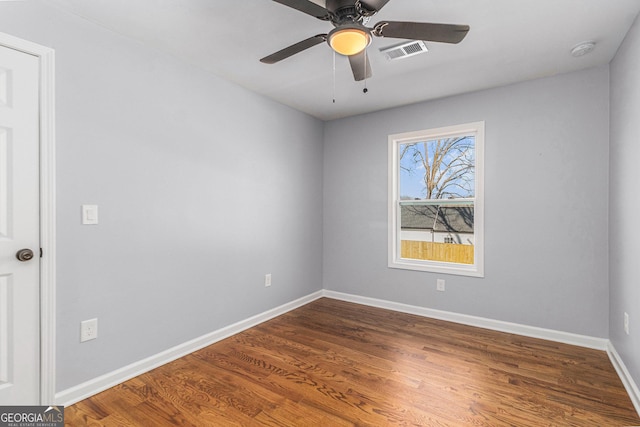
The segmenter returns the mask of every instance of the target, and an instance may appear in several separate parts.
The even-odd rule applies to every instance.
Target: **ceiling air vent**
[[[411,41],[402,44],[380,49],[380,52],[384,54],[388,60],[394,60],[408,57],[416,55],[422,53],[428,52],[426,45],[423,41]]]

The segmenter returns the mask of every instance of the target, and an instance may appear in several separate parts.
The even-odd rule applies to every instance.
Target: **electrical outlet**
[[[630,333],[629,330],[629,316],[627,312],[624,312],[624,330],[627,335],[631,334]]]
[[[445,292],[445,280],[443,279],[437,279],[437,291]]]
[[[265,287],[269,287],[271,286],[272,278],[270,273],[265,275],[265,284],[264,282]]]
[[[83,342],[95,339],[98,337],[98,318],[87,320],[81,322],[80,341]]]

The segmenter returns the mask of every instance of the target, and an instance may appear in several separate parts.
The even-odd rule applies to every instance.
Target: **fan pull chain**
[[[368,56],[367,51],[365,48],[364,55],[364,86],[363,93],[367,94],[366,93],[368,92],[367,83],[367,74]]]
[[[333,90],[332,94],[333,100],[334,105],[336,102],[335,96],[336,90],[335,91],[336,83],[336,53],[337,52],[333,51]]]

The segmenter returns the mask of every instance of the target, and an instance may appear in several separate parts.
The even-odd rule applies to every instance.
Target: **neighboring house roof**
[[[471,206],[442,206],[438,210],[438,206],[424,205],[401,205],[401,229],[432,230],[438,232],[469,233],[474,233],[474,208]],[[438,220],[435,220],[437,211]]]

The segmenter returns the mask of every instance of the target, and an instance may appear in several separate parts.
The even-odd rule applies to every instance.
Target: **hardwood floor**
[[[298,426],[409,425],[432,426],[602,426],[640,425],[640,420],[605,352],[482,329],[323,298],[126,382],[67,408],[64,413],[68,426],[216,426],[237,425]]]

